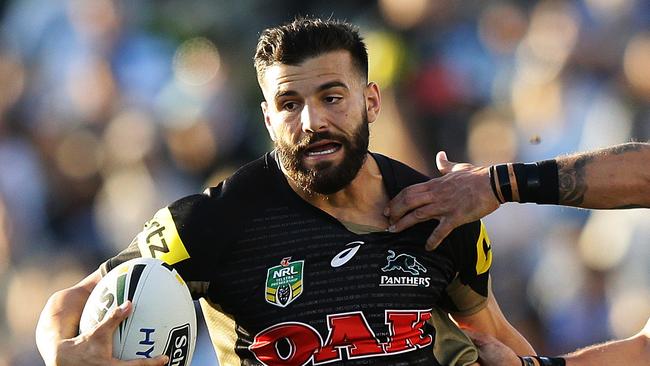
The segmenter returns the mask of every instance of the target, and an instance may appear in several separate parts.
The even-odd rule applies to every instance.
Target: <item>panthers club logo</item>
[[[408,254],[403,253],[398,255],[392,250],[388,250],[388,254],[386,258],[387,264],[381,268],[382,272],[388,272],[392,275],[381,275],[380,286],[405,286],[430,287],[430,277],[422,277],[421,274],[426,273],[427,269],[413,256]],[[394,271],[398,271],[397,274],[403,273],[401,274],[409,274],[412,276],[395,275]]]
[[[266,301],[271,304],[281,307],[285,307],[302,294],[303,290],[303,277],[304,260],[296,261],[291,262],[291,257],[286,257],[281,260],[280,265],[269,268],[267,272],[266,285]]]

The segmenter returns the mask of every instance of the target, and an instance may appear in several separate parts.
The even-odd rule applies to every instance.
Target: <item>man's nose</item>
[[[305,105],[301,112],[301,120],[302,128],[303,132],[318,132],[326,129],[327,125],[326,119],[318,108],[313,106]]]

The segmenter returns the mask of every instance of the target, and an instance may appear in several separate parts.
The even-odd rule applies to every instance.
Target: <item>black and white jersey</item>
[[[241,365],[438,365],[456,357],[433,352],[434,342],[453,330],[451,323],[432,319],[448,313],[466,315],[479,311],[486,305],[491,261],[490,243],[482,223],[478,221],[460,227],[453,231],[434,252],[425,251],[425,242],[438,222],[434,220],[419,224],[400,233],[366,230],[352,224],[345,224],[303,200],[291,189],[277,163],[274,153],[269,153],[237,171],[234,175],[202,194],[185,197],[158,211],[127,249],[101,266],[103,274],[126,260],[140,256],[159,258],[175,267],[188,284],[194,296],[200,298],[217,356],[222,366]],[[379,166],[387,192],[391,198],[408,186],[429,179],[403,164],[378,154],[371,154]]]

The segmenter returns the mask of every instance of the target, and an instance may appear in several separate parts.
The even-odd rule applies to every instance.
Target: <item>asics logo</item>
[[[354,241],[347,244],[346,245],[347,248],[340,252],[332,258],[331,262],[331,266],[334,268],[339,267],[343,265],[353,258],[359,249],[364,243],[363,241]]]

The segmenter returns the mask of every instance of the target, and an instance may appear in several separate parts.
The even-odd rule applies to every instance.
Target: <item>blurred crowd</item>
[[[271,148],[258,107],[261,97],[251,60],[259,31],[300,14],[342,18],[358,25],[369,46],[371,79],[378,82],[383,92],[382,118],[371,127],[371,149],[396,157],[429,174],[434,174],[434,152],[445,149],[450,159],[485,164],[516,160],[530,161],[631,140],[648,141],[650,132],[650,2],[642,0],[524,1],[396,0],[330,2],[297,0],[255,1],[163,0],[0,0],[0,366],[41,366],[33,336],[38,314],[50,294],[79,280],[112,254],[125,247],[157,209],[186,194],[196,193],[220,181],[237,167]],[[591,211],[542,206],[509,204],[485,219],[494,247],[493,281],[495,292],[506,315],[540,353],[552,354],[569,351],[584,345],[635,333],[650,314],[650,210]],[[196,355],[198,364],[206,364],[210,351]]]

